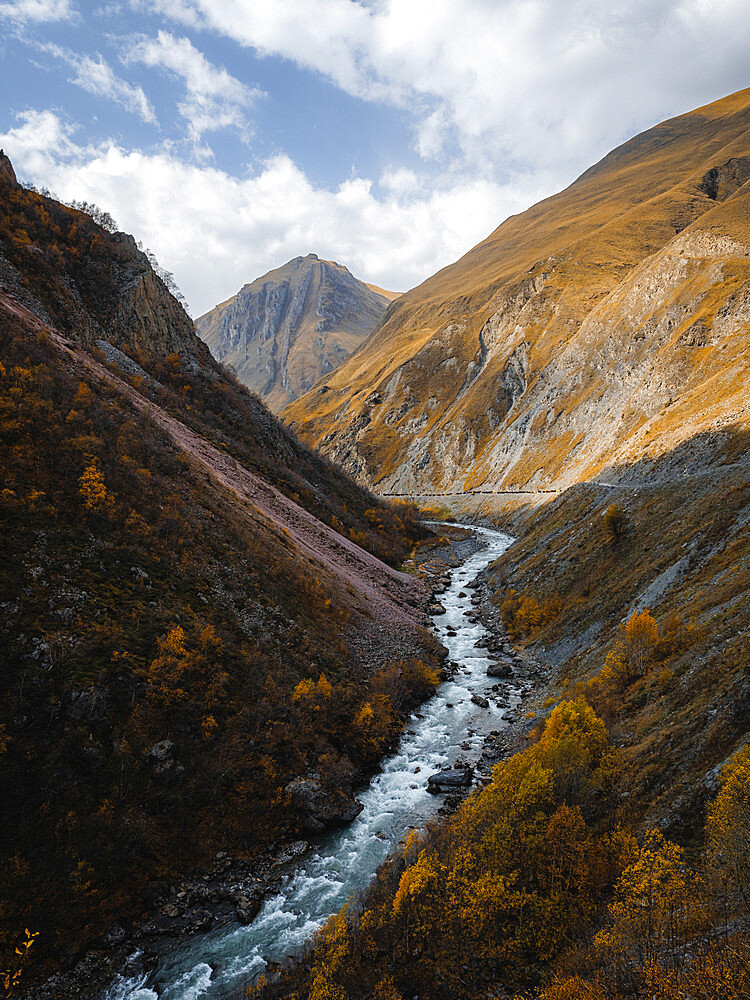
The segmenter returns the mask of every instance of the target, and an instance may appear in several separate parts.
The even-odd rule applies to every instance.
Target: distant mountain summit
[[[276,412],[306,392],[323,376],[332,372],[361,344],[380,321],[390,302],[398,295],[357,280],[344,265],[319,259],[315,253],[297,257],[246,285],[233,297],[218,305],[195,321],[196,330],[218,360],[235,368],[241,381],[250,387]]]

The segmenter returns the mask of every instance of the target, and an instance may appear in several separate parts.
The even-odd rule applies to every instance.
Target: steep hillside
[[[632,485],[574,485],[548,504],[495,510],[494,519],[518,539],[481,577],[475,592],[483,623],[515,646],[512,669],[533,662],[548,681],[524,706],[523,716],[501,735],[504,759],[454,816],[408,840],[381,870],[366,896],[332,919],[305,960],[259,990],[259,997],[334,997],[338,1000],[401,1000],[408,997],[530,1000],[679,1000],[708,997],[727,1000],[750,996],[750,846],[747,836],[750,794],[750,434],[729,429],[687,443],[654,464],[629,470]],[[711,465],[687,472],[703,447]]]
[[[293,260],[246,285],[233,297],[218,305],[195,321],[196,328],[216,358],[235,369],[240,380],[256,392],[273,411],[278,411],[312,387],[321,377],[333,371],[360,346],[381,319],[389,303],[397,295],[357,280],[345,267],[334,262],[321,260],[313,253]]]
[[[409,507],[383,505],[303,446],[215,361],[129,236],[104,231],[87,216],[19,186],[5,157],[0,160],[0,592],[0,645],[3,650],[0,720],[0,944],[4,970],[25,927],[37,932],[35,974],[75,963],[83,948],[127,940],[131,928],[185,871],[200,871],[220,851],[252,858],[267,845],[293,839],[313,822],[284,792],[289,782],[312,771],[330,808],[325,823],[352,809],[352,789],[397,735],[406,712],[437,683],[435,644],[422,628],[424,595],[419,582],[392,569],[424,533]],[[374,691],[372,724],[365,733],[357,721]]]
[[[750,90],[656,126],[613,151],[561,193],[506,221],[465,257],[400,298],[364,346],[324,382],[286,409],[283,418],[303,436],[377,491],[411,492],[432,488],[561,487],[598,476],[611,477],[613,468],[667,453],[696,434],[731,423],[747,424],[750,409],[745,388],[750,377]]]
[[[559,496],[448,496],[453,512],[482,513],[517,539],[481,576],[473,600],[517,677],[519,664],[533,667],[547,680],[501,736],[504,760],[454,815],[406,843],[380,872],[367,895],[332,919],[305,960],[259,990],[259,997],[429,998],[574,1000],[731,999],[750,995],[750,671],[750,122],[750,90],[655,128],[615,151],[563,193],[510,220],[462,260],[403,297],[361,350],[327,381],[286,410],[287,416],[368,483],[410,493],[471,489],[556,487]]]

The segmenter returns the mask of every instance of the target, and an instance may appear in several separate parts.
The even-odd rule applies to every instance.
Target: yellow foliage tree
[[[610,541],[615,545],[625,535],[628,525],[628,518],[624,509],[618,503],[613,503],[607,509],[602,518],[602,525]]]
[[[176,626],[158,641],[158,655],[149,666],[147,678],[148,697],[164,708],[186,700],[189,696],[186,688],[188,675],[194,664],[194,659],[186,648],[184,631],[180,626]]]
[[[106,514],[112,513],[114,506],[114,500],[107,491],[98,459],[93,459],[91,463],[87,466],[79,480],[79,492],[86,509],[91,512]]]
[[[616,981],[625,989],[636,989],[638,980],[645,969],[660,963],[677,970],[682,963],[690,928],[691,904],[697,889],[694,878],[683,862],[683,851],[679,846],[665,839],[659,831],[651,830],[633,862],[625,870],[616,885],[615,899],[609,908],[611,925],[595,936],[595,947],[606,965],[614,972]]]
[[[315,682],[310,678],[306,678],[299,682],[294,689],[292,696],[293,702],[298,702],[310,700],[315,692]]]
[[[634,612],[626,623],[620,627],[620,640],[607,657],[605,668],[622,688],[626,688],[645,675],[654,658],[656,646],[659,640],[658,626],[647,608],[640,612]]]
[[[748,833],[750,829],[750,746],[746,746],[722,770],[720,790],[708,813],[706,826],[707,844],[707,858],[710,872],[719,886],[730,912],[738,911],[744,914],[745,921],[750,922],[750,840]]]
[[[333,687],[326,677],[325,673],[322,672],[316,685],[316,696],[320,699],[326,700],[331,698],[333,693]]]
[[[210,740],[220,726],[214,716],[210,714],[202,718],[201,725],[201,730],[204,740]]]

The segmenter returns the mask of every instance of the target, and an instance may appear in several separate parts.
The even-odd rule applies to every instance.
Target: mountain
[[[256,392],[273,411],[278,411],[312,387],[321,377],[333,371],[360,346],[382,318],[389,304],[398,295],[355,279],[344,265],[320,259],[313,253],[294,259],[246,285],[233,297],[218,305],[195,321],[198,332],[217,359],[234,368],[240,380]]]
[[[381,869],[362,899],[333,918],[308,954],[260,991],[261,1000],[295,996],[433,998],[537,997],[543,1000],[631,1000],[750,996],[750,499],[750,89],[651,129],[615,150],[560,194],[507,221],[468,255],[402,297],[355,356],[283,413],[293,426],[377,490],[445,493],[443,513],[483,515],[515,540],[475,581],[471,602],[492,638],[506,676],[492,777],[440,823],[409,838]]]
[[[331,375],[284,411],[284,419],[305,439],[377,491],[560,488],[595,477],[611,478],[632,464],[667,454],[684,442],[731,423],[747,424],[750,406],[746,391],[750,375],[748,283],[750,266],[750,90],[746,90],[645,131],[606,156],[565,190],[508,220],[461,259],[399,298],[364,345]]]
[[[131,236],[105,230],[88,215],[19,185],[9,160],[0,152],[0,645],[3,650],[0,709],[0,961],[11,970],[24,928],[37,933],[33,965],[37,976],[73,966],[86,950],[121,943],[184,874],[205,871],[219,851],[250,859],[356,811],[352,790],[398,735],[405,715],[438,683],[436,644],[423,627],[425,594],[418,580],[395,570],[426,532],[407,505],[385,505],[296,440],[245,387],[215,360]],[[322,820],[306,813],[283,790],[303,775],[325,805]],[[367,731],[356,722],[367,705]],[[58,996],[76,992],[58,983]]]

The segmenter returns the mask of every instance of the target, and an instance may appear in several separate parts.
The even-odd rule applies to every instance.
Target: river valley
[[[364,807],[356,819],[345,827],[320,837],[294,870],[286,876],[278,893],[266,899],[257,917],[247,926],[235,924],[163,945],[156,968],[143,973],[139,952],[104,993],[101,1000],[217,1000],[235,996],[271,963],[281,963],[299,952],[310,935],[351,898],[366,888],[381,863],[411,829],[423,827],[440,809],[443,797],[429,793],[426,779],[433,773],[458,764],[477,765],[488,735],[508,727],[504,716],[521,702],[521,690],[512,680],[503,685],[502,700],[492,696],[497,680],[486,673],[494,657],[476,645],[488,635],[484,626],[475,618],[471,584],[475,577],[511,545],[513,538],[494,529],[471,527],[486,544],[451,572],[450,583],[439,599],[446,612],[432,616],[435,633],[458,666],[452,678],[442,683],[435,695],[410,718],[397,750],[384,760],[381,770],[358,796]]]

